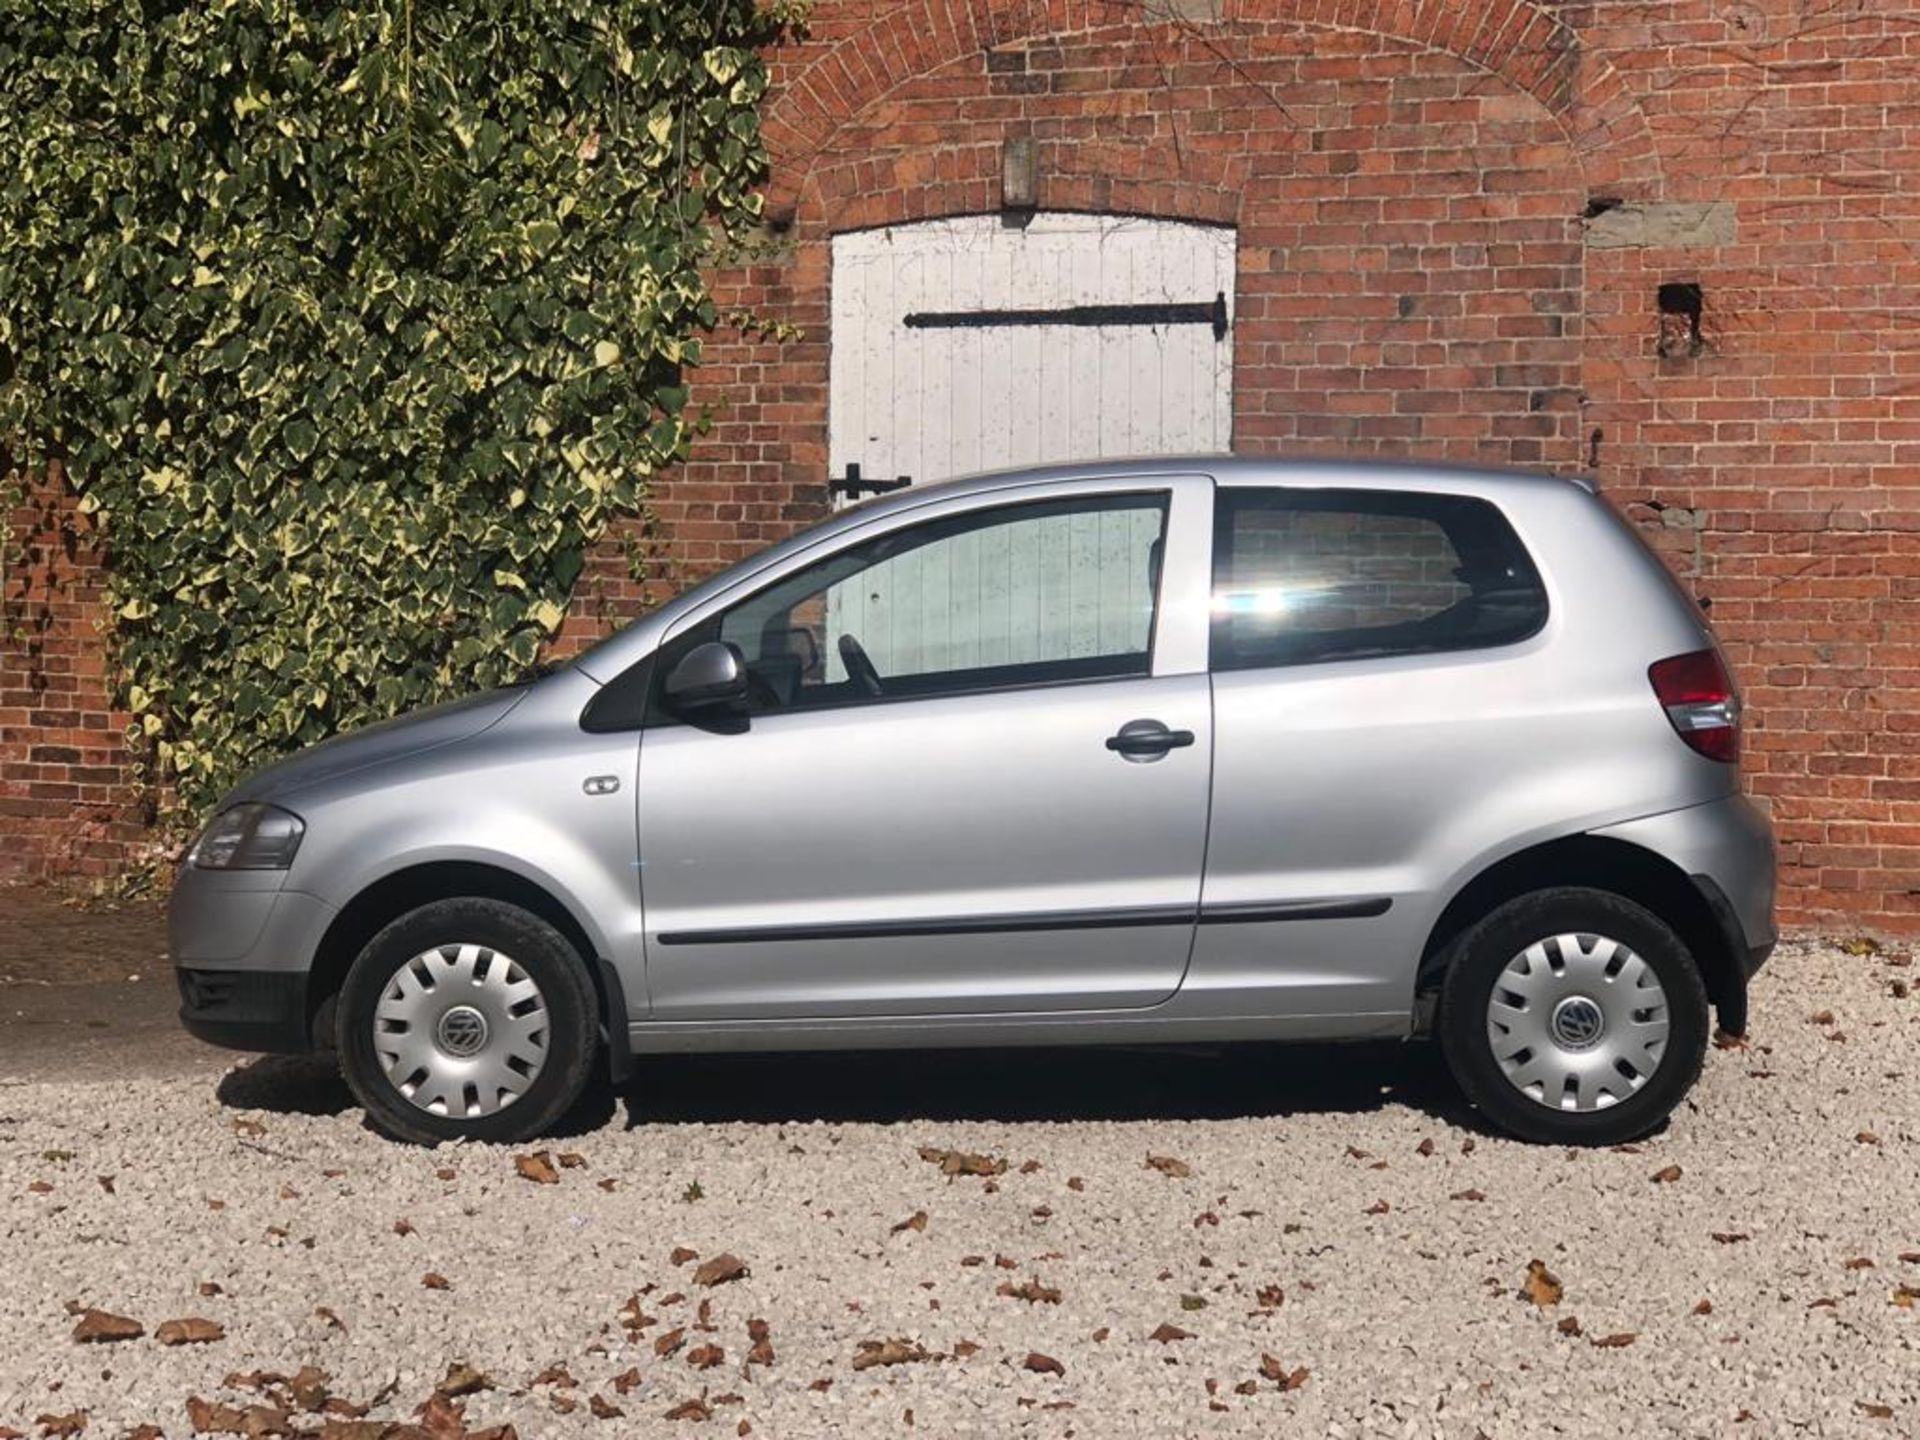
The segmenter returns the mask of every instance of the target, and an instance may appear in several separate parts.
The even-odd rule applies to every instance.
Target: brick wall
[[[563,643],[576,644],[667,590],[816,517],[825,507],[828,237],[838,230],[996,208],[1003,142],[1035,142],[1042,207],[1123,211],[1237,226],[1234,441],[1240,451],[1436,457],[1586,470],[1644,527],[1712,612],[1748,691],[1752,785],[1775,813],[1793,918],[1920,928],[1920,400],[1920,30],[1882,0],[1145,0],[820,0],[808,39],[779,53],[767,132],[777,155],[765,252],[714,276],[721,303],[802,327],[797,342],[722,330],[693,381],[718,418],[689,465],[663,483],[645,524],[608,542],[589,569]],[[23,799],[21,773],[36,732],[10,697],[0,700],[0,804]],[[65,868],[79,855],[61,816],[5,816],[15,846]],[[118,824],[109,786],[87,786],[97,827]],[[84,593],[56,602],[83,650]],[[12,647],[0,697],[22,693]]]
[[[17,510],[0,516],[4,542],[4,577],[0,581],[0,881],[52,871],[80,878],[111,875],[142,837],[144,813],[132,785],[123,737],[128,716],[111,710],[101,633],[103,580],[91,529],[56,472],[31,490]]]

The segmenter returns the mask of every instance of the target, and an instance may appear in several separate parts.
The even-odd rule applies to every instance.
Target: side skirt
[[[796,1051],[1114,1044],[1207,1043],[1239,1041],[1332,1041],[1406,1038],[1412,1030],[1406,1010],[1318,1016],[1176,1015],[1156,1013],[1072,1012],[972,1016],[643,1022],[629,1026],[630,1047],[635,1054],[747,1051]]]

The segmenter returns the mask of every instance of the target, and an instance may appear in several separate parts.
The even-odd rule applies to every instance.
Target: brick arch
[[[792,215],[803,233],[838,232],[999,211],[1000,148],[976,145],[947,149],[936,175],[924,155],[855,153],[818,160],[797,182]],[[1082,211],[1227,225],[1238,224],[1250,166],[1245,154],[1189,155],[1141,174],[1125,166],[1099,164],[1130,146],[1059,146],[1059,158],[1046,158],[1055,146],[1042,145],[1042,173],[1047,175],[1044,208],[1050,211]]]
[[[1589,190],[1646,199],[1658,197],[1661,179],[1657,152],[1646,118],[1617,71],[1603,58],[1584,52],[1573,30],[1536,0],[1223,0],[1219,26],[1189,27],[1230,36],[1235,27],[1287,22],[1377,35],[1454,55],[1536,99],[1566,134]],[[786,78],[763,129],[775,170],[768,194],[771,215],[792,215],[814,162],[864,107],[914,79],[973,54],[1040,37],[1069,35],[1103,27],[1140,24],[1143,9],[1136,0],[905,0]]]

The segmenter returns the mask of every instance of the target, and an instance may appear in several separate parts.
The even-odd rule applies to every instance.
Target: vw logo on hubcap
[[[1584,1050],[1597,1043],[1605,1030],[1605,1017],[1599,1006],[1587,996],[1572,996],[1561,1001],[1553,1010],[1550,1023],[1554,1041],[1563,1048],[1570,1050]]]
[[[442,1015],[436,1027],[436,1036],[439,1047],[450,1056],[465,1058],[476,1054],[486,1045],[488,1037],[488,1024],[483,1014],[473,1007],[461,1005],[451,1008]]]

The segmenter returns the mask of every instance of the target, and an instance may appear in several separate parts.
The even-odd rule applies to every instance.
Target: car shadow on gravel
[[[1355,1044],[913,1051],[641,1057],[622,1092],[629,1127],[670,1123],[787,1122],[890,1123],[911,1119],[1027,1122],[1232,1119],[1303,1114],[1361,1114],[1399,1103],[1457,1128],[1483,1131],[1477,1116],[1458,1094],[1434,1046],[1395,1042]]]
[[[547,1138],[575,1138],[619,1121],[627,1128],[676,1123],[892,1123],[912,1120],[1030,1122],[1236,1119],[1311,1114],[1364,1114],[1396,1103],[1457,1128],[1486,1133],[1477,1116],[1461,1099],[1433,1046],[1389,1042],[1339,1045],[1262,1045],[843,1052],[637,1057],[634,1074],[618,1088],[594,1084]],[[222,1106],[237,1110],[324,1117],[353,1112],[358,1106],[331,1056],[264,1056],[233,1068],[215,1091]]]
[[[227,1108],[287,1115],[332,1116],[357,1111],[358,1105],[332,1055],[264,1055],[236,1067],[223,1076],[216,1088],[216,1099]],[[605,1083],[591,1085],[574,1106],[545,1137],[558,1140],[575,1137],[603,1128],[617,1115],[616,1097]],[[374,1129],[363,1119],[363,1128]]]

